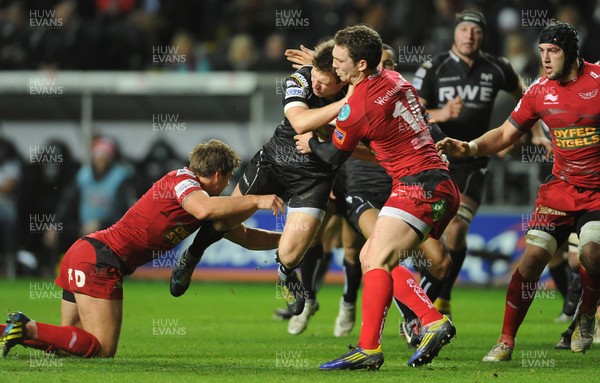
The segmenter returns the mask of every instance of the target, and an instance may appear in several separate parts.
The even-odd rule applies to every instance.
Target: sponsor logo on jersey
[[[558,104],[558,95],[556,94],[547,94],[544,96],[544,100],[543,104],[545,105],[550,104]]]
[[[343,105],[339,112],[337,117],[337,121],[344,121],[349,117],[351,109],[349,105],[347,103]]]
[[[286,89],[285,98],[286,99],[294,97],[300,97],[305,98],[306,91],[305,93],[304,89],[296,87],[291,87]]]
[[[196,177],[195,173],[190,170],[186,168],[181,168],[183,169],[178,169],[176,175],[177,176],[185,175],[189,175],[193,177]]]
[[[439,220],[443,218],[446,214],[447,206],[447,202],[444,198],[434,203],[430,204],[432,211],[432,218],[434,222]]]
[[[595,89],[589,92],[581,93],[579,93],[579,95],[580,97],[587,100],[593,98],[597,95],[598,91],[598,89]]]
[[[438,80],[438,82],[442,83],[443,82],[457,81],[460,80],[460,76],[452,76],[450,77],[440,77]]]
[[[590,75],[594,78],[596,79],[600,78],[600,75],[599,75],[593,71],[590,71]]]
[[[554,136],[557,148],[566,149],[575,149],[598,145],[600,142],[600,130],[596,127],[571,127],[567,128],[555,128],[551,130]]]
[[[485,86],[473,85],[465,85],[439,87],[439,102],[445,102],[451,100],[457,95],[463,100],[468,101],[493,102],[492,101],[493,88]]]
[[[493,74],[488,74],[482,73],[481,75],[481,79],[482,81],[491,82],[493,78]]]
[[[182,195],[188,190],[194,188],[202,188],[200,183],[198,181],[190,179],[186,179],[178,183],[174,188],[177,198],[181,198]]]
[[[549,215],[566,216],[567,214],[566,212],[560,211],[549,207],[543,206],[537,206],[535,210],[535,214],[545,214]]]
[[[333,138],[334,136],[334,142],[339,143],[337,144],[341,145],[344,143],[346,135],[346,132],[341,129],[338,127],[335,128]]]
[[[293,79],[294,79],[304,87],[308,87],[309,85],[309,84],[306,78],[301,74],[297,72],[289,76]]]

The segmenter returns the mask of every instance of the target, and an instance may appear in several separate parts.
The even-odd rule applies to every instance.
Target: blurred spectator
[[[20,69],[24,66],[30,52],[27,48],[28,28],[26,18],[22,4],[16,1],[8,5],[5,9],[0,9],[0,69]]]
[[[135,191],[132,185],[132,168],[120,161],[120,154],[116,145],[113,141],[105,137],[99,137],[94,139],[92,146],[92,157],[91,164],[87,164],[81,167],[76,175],[75,181],[63,195],[56,211],[56,221],[61,222],[68,222],[70,216],[76,215],[79,229],[77,236],[84,236],[95,231],[106,228],[118,220],[136,200]],[[46,231],[45,244],[49,246],[58,246],[58,237],[56,231]],[[63,248],[61,252],[67,251]]]
[[[166,140],[158,139],[152,144],[144,158],[140,161],[136,168],[135,186],[137,197],[140,197],[149,190],[153,183],[169,171],[180,168],[185,165],[186,161],[178,157],[173,147]]]
[[[600,0],[590,0],[594,3],[589,12],[585,12],[582,14],[590,16],[588,23],[588,29],[589,33],[582,47],[582,57],[588,61],[593,62],[600,60]]]
[[[287,47],[286,39],[284,35],[280,33],[272,33],[267,39],[264,46],[262,58],[259,67],[263,71],[270,71],[289,72],[290,68],[290,64],[289,63],[284,55],[284,52]]]
[[[489,26],[484,49],[492,54],[501,55],[508,36],[514,32],[524,36],[525,41],[535,42],[540,29],[523,27],[523,11],[547,12],[547,17],[571,23],[580,31],[583,57],[591,61],[600,59],[600,0],[583,0],[579,2],[531,0],[460,0],[405,0],[401,2],[389,0],[312,0],[301,3],[288,0],[257,0],[253,1],[183,0],[0,0],[0,69],[35,69],[47,67],[60,69],[127,70],[157,69],[150,65],[153,47],[165,46],[182,37],[194,42],[190,47],[188,65],[164,68],[190,71],[223,70],[248,70],[277,71],[283,69],[283,63],[274,56],[282,40],[289,46],[313,46],[347,25],[365,23],[379,31],[384,41],[388,41],[395,49],[425,47],[425,54],[441,51],[451,44],[454,13],[466,7],[482,10],[488,20]],[[277,12],[290,14],[307,22],[303,29],[277,25]],[[49,18],[62,23],[58,28],[31,27],[45,10],[53,11]],[[31,16],[31,11],[41,12]],[[209,54],[213,62],[209,66]]]
[[[27,204],[22,207],[22,214],[27,218],[28,224],[32,221],[41,221],[40,227],[37,231],[35,226],[28,225],[27,236],[23,242],[23,249],[34,254],[39,266],[38,274],[44,276],[54,276],[54,269],[59,260],[60,250],[71,244],[79,235],[77,214],[67,217],[61,217],[62,221],[59,221],[55,213],[56,207],[60,202],[67,187],[72,182],[79,167],[79,163],[74,159],[68,147],[63,141],[52,139],[42,146],[44,153],[30,158]],[[44,231],[55,231],[57,239],[54,243],[45,243]]]
[[[0,137],[0,269],[4,271],[7,277],[11,278],[15,276],[16,272],[16,265],[15,258],[18,240],[18,216],[19,188],[22,177],[22,163],[19,158],[13,143],[3,137]]]
[[[248,34],[237,34],[230,40],[226,56],[220,56],[216,58],[215,66],[215,70],[230,71],[252,71],[258,69],[259,52],[257,51],[253,37]]]
[[[36,69],[69,69],[74,70],[95,68],[100,57],[96,54],[99,42],[96,31],[90,28],[76,12],[76,3],[72,0],[62,0],[56,5],[51,13],[44,13],[44,10],[35,10],[36,16],[30,16],[30,23],[33,22],[36,27],[30,29],[30,36],[29,41],[31,53],[32,66]],[[45,14],[49,17],[39,16]]]
[[[528,87],[538,75],[540,64],[538,57],[533,55],[532,50],[528,45],[521,34],[513,32],[513,33],[508,34],[505,40],[505,48],[504,55],[511,63],[518,74],[524,79]]]

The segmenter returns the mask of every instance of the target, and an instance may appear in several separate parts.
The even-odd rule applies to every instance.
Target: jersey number
[[[406,98],[408,102],[410,109],[409,109],[400,101],[395,102],[395,108],[393,114],[394,118],[400,117],[412,128],[414,132],[420,132],[423,128],[425,124],[421,113],[420,112],[420,107],[412,90],[408,90],[406,93]],[[404,128],[404,126],[400,126],[400,129]]]

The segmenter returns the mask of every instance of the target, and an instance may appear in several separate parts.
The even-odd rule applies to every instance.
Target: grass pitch
[[[128,280],[125,284],[124,322],[118,352],[114,359],[99,359],[55,358],[17,345],[5,360],[0,359],[0,382],[7,382],[202,382],[402,382],[550,382],[597,381],[600,374],[600,347],[594,347],[584,355],[553,349],[566,325],[552,322],[560,311],[562,299],[558,293],[542,292],[533,304],[519,334],[518,343],[511,362],[499,364],[484,364],[480,360],[495,342],[501,329],[505,291],[500,289],[477,289],[457,288],[453,295],[453,317],[458,335],[429,366],[418,368],[407,367],[406,362],[413,352],[398,335],[399,314],[394,307],[390,310],[383,337],[385,362],[380,371],[347,371],[323,372],[318,370],[318,365],[341,355],[347,351],[347,345],[356,343],[358,336],[358,324],[348,338],[335,338],[332,332],[341,292],[341,286],[325,286],[319,293],[320,309],[310,322],[306,332],[298,336],[287,335],[287,322],[272,320],[273,309],[284,305],[274,284],[222,283],[194,282],[187,294],[179,298],[170,297],[167,281],[155,282]],[[34,319],[50,323],[59,323],[60,292],[50,281],[32,280],[0,281],[0,310],[21,310]]]

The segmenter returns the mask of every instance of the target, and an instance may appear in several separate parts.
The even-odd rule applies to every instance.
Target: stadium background
[[[2,276],[28,275],[51,276],[55,260],[81,229],[76,217],[67,219],[56,210],[72,202],[66,194],[78,166],[90,162],[93,137],[109,137],[117,144],[117,159],[132,171],[131,186],[138,197],[155,178],[156,170],[185,164],[186,155],[197,142],[218,137],[235,148],[246,161],[270,135],[282,117],[281,84],[291,69],[282,50],[302,44],[311,47],[346,25],[365,23],[373,26],[398,53],[398,69],[409,81],[418,66],[451,45],[454,12],[467,8],[479,9],[487,16],[485,51],[506,56],[528,85],[538,77],[537,37],[542,27],[556,20],[569,22],[579,30],[581,55],[588,61],[600,60],[600,0],[568,1],[328,0],[312,1],[242,1],[91,0],[0,1],[0,135],[5,164],[13,160],[21,169],[17,188],[11,192],[2,191],[0,209],[13,204],[18,211],[14,221],[3,220],[2,242]],[[480,284],[503,283],[522,251],[524,230],[540,179],[550,172],[551,163],[541,152],[526,141],[506,156],[492,159],[484,203],[472,225],[468,239],[469,253],[460,280]],[[250,252],[224,241],[209,248],[198,274],[205,278],[274,279],[274,252]],[[162,253],[138,273],[144,277],[164,277],[179,251]],[[515,103],[505,94],[499,95],[491,126],[496,126],[504,120]],[[285,219],[259,213],[248,223],[266,228],[281,229]],[[50,249],[45,243],[45,232],[54,232],[61,240]],[[166,149],[158,156],[149,156],[159,141]],[[335,254],[333,270],[340,270],[341,252]],[[44,183],[52,173],[54,183]],[[331,279],[340,280],[339,272]]]

